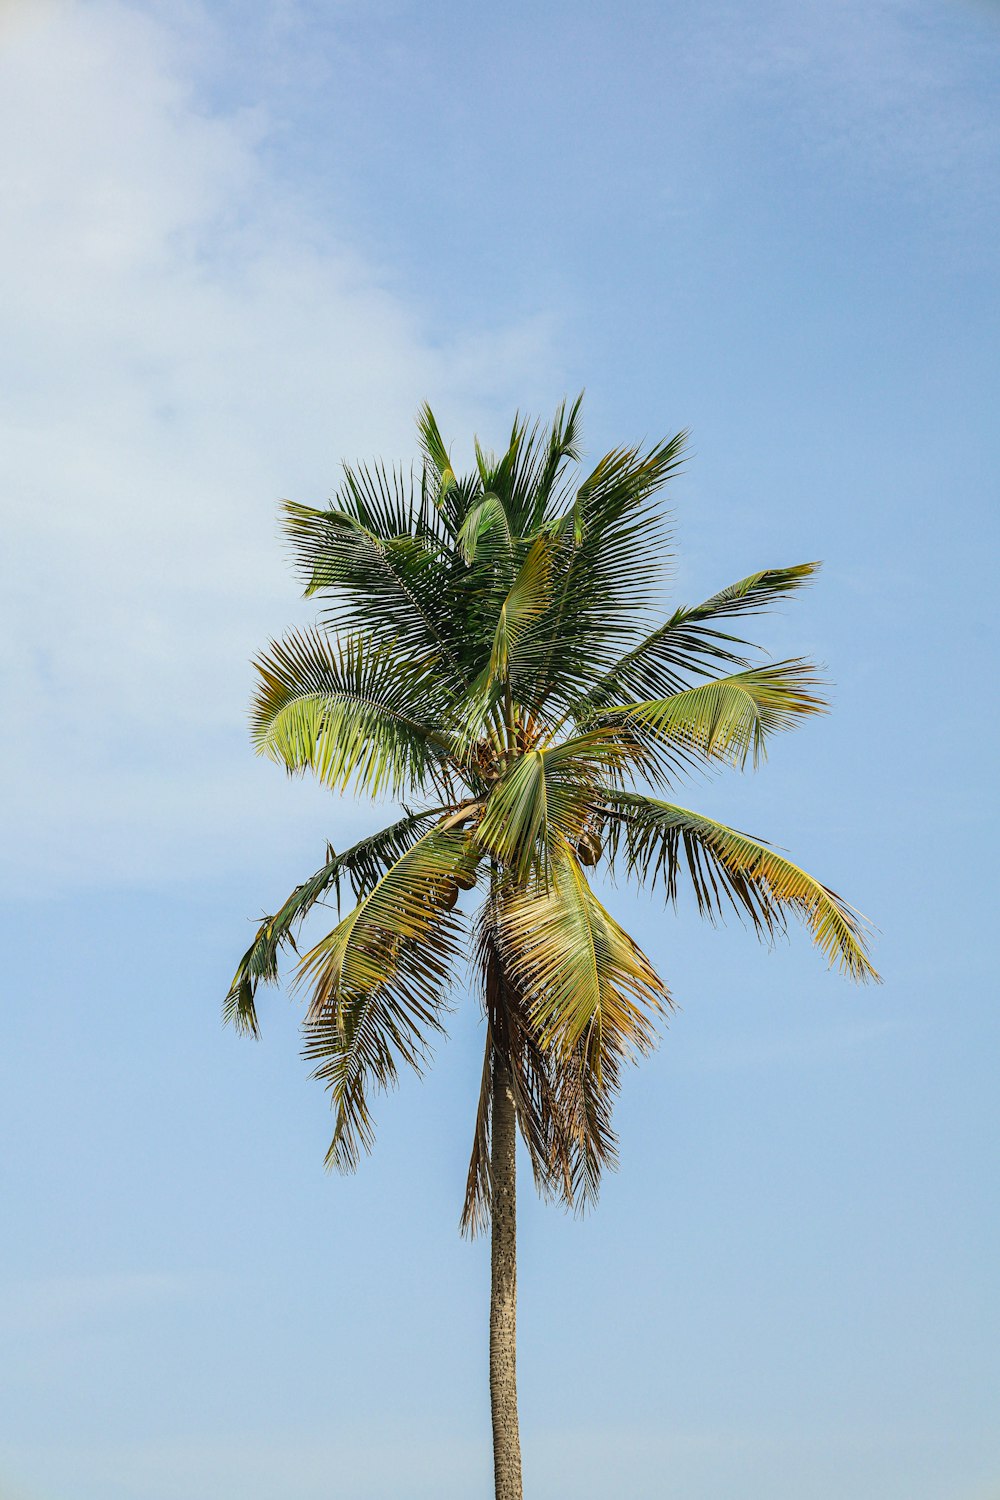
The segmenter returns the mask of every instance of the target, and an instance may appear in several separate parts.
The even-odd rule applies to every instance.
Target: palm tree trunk
[[[495,1500],[523,1500],[516,1382],[516,1129],[510,1067],[504,1058],[495,1054],[493,1074],[491,1152],[492,1206],[491,1304],[490,1309],[490,1381],[495,1477]]]

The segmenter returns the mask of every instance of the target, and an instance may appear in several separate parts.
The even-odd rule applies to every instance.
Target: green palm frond
[[[642,622],[648,612],[668,546],[667,516],[655,497],[681,466],[686,437],[683,433],[645,454],[634,448],[611,451],[586,478],[565,510],[545,523],[556,544],[553,555],[552,604],[525,636],[514,686],[522,701],[538,714],[550,700],[563,707],[577,703],[643,636]]]
[[[510,676],[511,658],[516,656],[520,643],[531,626],[545,611],[550,601],[552,564],[550,539],[542,534],[533,542],[501,607],[495,629],[489,665],[489,673],[492,680],[507,681]]]
[[[528,433],[527,424],[516,418],[502,472],[495,481],[513,528],[523,537],[535,534],[551,511],[555,511],[561,498],[560,487],[567,464],[579,460],[579,416],[582,394],[568,408],[565,401],[559,406],[547,435],[538,423]]]
[[[511,580],[515,541],[505,510],[499,498],[493,493],[487,493],[466,515],[457,537],[457,549],[462,559],[470,566],[478,561],[496,570],[502,569]]]
[[[438,475],[443,486],[448,487],[456,483],[456,477],[447,448],[442,437],[435,417],[428,403],[424,402],[420,409],[417,418],[417,427],[421,450],[429,467]]]
[[[741,614],[757,614],[766,609],[777,600],[809,583],[821,566],[819,560],[780,568],[760,570],[716,593],[702,603],[684,612],[691,621],[729,617]]]
[[[449,809],[438,807],[406,815],[378,833],[369,836],[339,854],[328,846],[327,860],[311,877],[297,885],[275,914],[263,917],[247,951],[241,959],[223,1005],[224,1022],[249,1035],[260,1035],[255,1004],[258,985],[278,983],[280,954],[286,949],[295,950],[295,933],[309,912],[329,894],[335,892],[339,906],[341,880],[347,876],[356,899],[365,895],[392,864]]]
[[[581,1041],[599,1079],[609,1057],[619,1058],[650,1050],[654,1039],[653,1019],[671,1004],[669,994],[645,955],[596,898],[568,841],[560,840],[553,849],[548,884],[535,879],[505,891],[495,920],[501,952],[512,981],[524,991],[543,1046],[552,1047],[564,1058],[571,1057]]]
[[[372,1140],[368,1102],[371,1089],[383,1090],[395,1083],[399,1061],[421,1072],[431,1035],[441,1029],[441,1015],[453,965],[460,954],[461,921],[451,910],[460,887],[474,884],[479,852],[462,831],[436,827],[414,843],[386,872],[359,905],[303,956],[298,967],[298,982],[312,990],[306,1021],[305,1057],[317,1064],[315,1075],[330,1087],[337,1121],[327,1161],[342,1170],[352,1170]]]
[[[361,519],[362,514],[373,516],[357,504],[356,484],[332,507],[322,512],[290,501],[283,504],[284,527],[306,596],[321,595],[326,606],[323,619],[328,629],[346,634],[365,634],[372,642],[416,658],[437,658],[439,676],[457,687],[463,682],[461,638],[451,594],[459,571],[457,558],[425,533],[381,536]],[[383,501],[388,512],[397,502],[390,492]]]
[[[452,539],[456,539],[466,516],[481,494],[481,486],[477,476],[473,479],[457,475],[435,417],[429,405],[425,402],[417,414],[418,443],[423,464],[422,485],[440,518],[441,523]]]
[[[560,842],[576,843],[583,835],[600,801],[599,781],[608,775],[627,774],[633,755],[612,729],[600,729],[549,747],[532,749],[518,756],[487,798],[476,836],[486,850],[520,882],[534,870],[544,881],[553,851]]]
[[[794,728],[805,717],[825,711],[825,702],[819,695],[815,668],[804,660],[796,659],[759,666],[674,693],[665,698],[609,707],[601,716],[605,722],[626,721],[646,744],[651,741],[686,755],[727,762],[742,768],[751,754],[755,766],[765,753],[770,734]]]
[[[689,676],[711,676],[719,663],[746,668],[751,662],[742,652],[756,649],[751,643],[713,628],[709,623],[735,615],[761,612],[776,600],[808,583],[820,564],[810,563],[757,572],[724,589],[697,606],[679,608],[671,617],[622,658],[572,708],[578,718],[627,697],[634,699],[662,698],[687,688]]]
[[[469,628],[466,645],[467,656],[477,648],[480,654],[475,659],[477,674],[464,695],[459,755],[464,759],[477,739],[495,730],[499,743],[511,736],[513,707],[511,675],[519,646],[531,624],[545,610],[550,596],[551,545],[549,537],[541,535],[523,552],[515,575],[515,554],[489,567],[489,574],[474,603],[470,600],[467,617]],[[483,505],[500,505],[495,496],[488,496]],[[468,518],[474,522],[480,506]]]
[[[344,464],[344,482],[334,501],[334,509],[350,516],[372,536],[386,542],[420,535],[427,524],[423,513],[422,494],[413,483],[413,479],[400,468],[389,469],[383,463],[372,466]]]
[[[610,814],[606,849],[612,862],[619,847],[623,849],[628,870],[645,885],[663,884],[668,899],[676,901],[683,865],[687,871],[700,913],[713,917],[723,913],[726,903],[749,918],[759,933],[771,934],[783,928],[786,912],[798,916],[808,926],[814,942],[830,963],[857,981],[879,980],[868,954],[869,934],[867,921],[839,896],[768,845],[695,812],[634,793],[608,789],[607,803]]]
[[[421,716],[428,711],[439,719],[444,710],[434,660],[413,662],[358,635],[341,641],[314,630],[291,633],[254,662],[260,681],[252,706],[251,731],[256,750],[296,772],[309,768],[323,784],[340,791],[352,783],[374,797],[386,791],[400,797],[442,781],[445,764],[455,745],[452,739]]]

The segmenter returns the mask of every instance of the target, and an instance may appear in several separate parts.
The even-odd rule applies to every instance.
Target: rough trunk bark
[[[516,1128],[510,1070],[505,1061],[496,1057],[493,1076],[491,1150],[492,1203],[491,1302],[490,1313],[490,1380],[495,1480],[495,1500],[523,1500],[516,1381]]]

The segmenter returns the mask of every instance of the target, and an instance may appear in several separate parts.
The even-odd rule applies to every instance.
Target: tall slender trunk
[[[491,1177],[492,1181],[492,1235],[490,1330],[490,1380],[495,1480],[495,1500],[523,1500],[516,1381],[516,1130],[510,1067],[504,1059],[495,1054],[492,1089]]]

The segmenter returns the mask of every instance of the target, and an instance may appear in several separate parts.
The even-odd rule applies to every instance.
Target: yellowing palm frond
[[[461,1225],[463,1232],[474,1236],[489,1223],[492,1201],[490,1158],[493,1071],[498,1059],[504,1059],[509,1071],[517,1122],[529,1155],[537,1189],[543,1197],[560,1201],[567,1207],[581,1212],[596,1202],[603,1169],[617,1166],[617,1139],[610,1120],[620,1080],[619,1055],[605,1047],[602,1054],[589,1050],[585,1037],[567,1055],[545,1044],[531,1012],[529,997],[511,980],[504,963],[495,922],[497,902],[488,903],[480,920],[477,949],[482,969],[486,1036],[483,1070]]]
[[[390,866],[449,809],[438,807],[406,815],[378,833],[367,836],[339,854],[329,847],[327,860],[313,875],[296,886],[276,912],[261,919],[253,941],[239,963],[223,1007],[223,1021],[247,1035],[260,1035],[256,1011],[256,992],[260,984],[273,984],[279,981],[279,960],[284,949],[295,951],[295,933],[310,911],[333,891],[339,904],[340,883],[346,875],[356,898],[366,895]]]
[[[653,1019],[671,1003],[668,992],[645,955],[596,898],[568,842],[560,839],[553,848],[549,881],[546,886],[536,879],[524,886],[502,890],[495,918],[500,950],[513,983],[526,995],[543,1047],[554,1047],[565,1058],[582,1042],[599,1078],[605,1056],[619,1057],[648,1050],[654,1041]]]
[[[773,733],[793,728],[805,717],[826,711],[824,700],[818,695],[815,668],[804,660],[791,660],[759,666],[671,694],[666,698],[613,706],[601,716],[612,723],[618,717],[634,725],[642,738],[644,731],[656,742],[685,754],[712,760],[721,760],[742,767],[751,754],[755,765],[766,752],[767,738]]]
[[[684,860],[700,912],[711,917],[721,913],[726,903],[749,917],[758,931],[771,933],[782,927],[788,911],[805,921],[815,944],[830,962],[857,981],[879,980],[867,952],[869,937],[866,920],[829,888],[761,841],[687,809],[629,792],[609,791],[608,854],[612,859],[621,844],[629,870],[644,883],[663,883],[668,899],[676,900]]]
[[[628,767],[634,757],[614,729],[603,728],[549,747],[530,750],[518,756],[488,796],[476,836],[482,844],[518,880],[524,880],[533,868],[545,879],[551,852],[559,841],[575,843],[584,833],[596,807],[600,807],[599,779]]]

